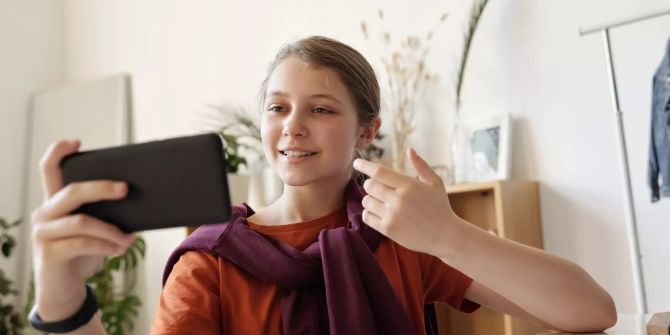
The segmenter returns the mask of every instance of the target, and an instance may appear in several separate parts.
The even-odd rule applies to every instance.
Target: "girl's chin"
[[[285,185],[295,187],[305,186],[318,183],[327,182],[332,182],[336,180],[348,180],[351,176],[339,175],[298,175],[291,173],[281,173],[280,177]]]
[[[288,186],[305,186],[319,181],[323,179],[323,178],[319,176],[315,176],[297,175],[293,173],[284,173],[280,175],[280,176],[284,184]]]

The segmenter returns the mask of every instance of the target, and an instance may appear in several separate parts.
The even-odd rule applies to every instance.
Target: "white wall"
[[[446,144],[452,89],[450,81],[460,51],[463,21],[470,4],[464,1],[435,1],[398,3],[345,1],[332,2],[296,1],[131,1],[71,0],[65,2],[65,24],[66,76],[68,80],[86,79],[124,71],[133,76],[134,126],[135,142],[193,132],[203,104],[230,100],[254,109],[256,92],[274,52],[285,42],[304,35],[321,34],[339,39],[362,51],[370,60],[378,59],[377,49],[370,47],[359,32],[360,20],[375,21],[377,8],[385,8],[387,27],[394,35],[426,32],[444,9],[451,14],[445,25],[436,32],[430,64],[443,80],[427,97],[417,118],[419,129],[412,140],[433,165],[447,162]],[[464,89],[464,113],[471,116],[490,111],[510,111],[516,119],[513,141],[513,178],[540,180],[545,249],[579,263],[613,295],[620,313],[635,312],[623,212],[623,194],[613,114],[610,110],[606,71],[600,37],[578,37],[578,27],[669,5],[665,0],[574,0],[562,1],[536,0],[500,1],[491,1],[475,39]],[[670,212],[670,199],[652,206],[645,183],[649,130],[650,78],[661,57],[670,19],[666,17],[616,30],[612,36],[630,152],[631,165],[651,311],[670,310],[670,288],[661,284],[670,282],[667,260],[670,250],[662,241],[670,235],[667,222]],[[158,300],[162,267],[170,251],[184,237],[180,229],[145,233],[149,251],[140,287],[145,305],[136,334],[147,333]]]
[[[21,282],[28,279],[22,277],[23,271],[19,271],[19,264],[25,264],[24,256],[25,244],[21,238],[28,230],[29,219],[23,215],[25,188],[24,183],[27,154],[27,114],[30,95],[34,92],[59,83],[62,78],[64,67],[64,60],[62,34],[62,4],[57,1],[26,0],[28,1],[0,1],[0,216],[12,222],[20,217],[24,217],[23,224],[12,232],[19,242],[9,261],[5,260],[4,256],[0,256],[0,266],[15,283],[15,288],[21,288]]]

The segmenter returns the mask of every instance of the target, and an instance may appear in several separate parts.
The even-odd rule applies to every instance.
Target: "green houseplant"
[[[16,335],[21,334],[22,330],[25,326],[24,318],[18,310],[15,310],[15,306],[6,302],[7,297],[18,295],[18,291],[14,288],[11,280],[6,277],[4,271],[0,268],[0,335]],[[11,223],[0,217],[0,247],[3,257],[8,258],[11,256],[13,250],[16,245],[16,240],[13,236],[9,234],[9,230],[16,227],[21,223],[21,219]]]
[[[224,152],[227,162],[227,173],[228,185],[232,204],[238,204],[242,202],[253,202],[250,198],[250,189],[255,183],[260,184],[252,176],[256,175],[257,168],[261,167],[264,157],[261,142],[260,127],[243,106],[229,104],[206,104],[203,114],[199,116],[199,120],[204,123],[198,126],[202,131],[215,132],[219,135],[224,144]],[[189,233],[196,229],[192,227],[188,229]]]
[[[132,293],[137,277],[136,269],[140,260],[144,258],[146,249],[146,244],[143,238],[138,236],[126,253],[120,256],[105,258],[101,269],[93,276],[89,278],[87,282],[93,287],[102,313],[101,319],[108,334],[113,335],[120,335],[124,334],[126,330],[132,330],[134,327],[134,321],[138,314],[138,309],[141,305],[141,301],[138,296]],[[118,284],[114,279],[114,274],[118,274],[124,275],[124,279],[122,284]]]
[[[228,173],[238,173],[241,167],[248,167],[249,163],[247,156],[254,156],[259,160],[263,160],[263,151],[261,143],[261,137],[260,128],[257,123],[244,108],[239,106],[219,105],[207,105],[208,109],[212,111],[208,119],[210,127],[214,127],[225,144],[225,153],[228,164]]]
[[[141,301],[138,296],[132,293],[137,277],[136,270],[140,260],[144,258],[146,249],[146,244],[143,238],[138,236],[126,253],[115,257],[106,257],[99,271],[86,281],[94,290],[101,314],[102,323],[108,334],[113,335],[122,335],[134,328],[134,323],[138,313],[138,309],[141,305]],[[34,302],[34,279],[31,279],[30,287],[24,313],[26,317]],[[123,278],[120,281],[114,278]]]

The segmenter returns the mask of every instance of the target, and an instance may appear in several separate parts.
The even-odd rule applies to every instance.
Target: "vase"
[[[393,169],[398,172],[405,173],[406,159],[405,154],[407,145],[406,142],[406,137],[401,134],[395,134],[394,139],[392,146],[393,162]]]
[[[453,171],[454,182],[457,184],[467,182],[472,180],[472,154],[470,136],[468,129],[463,123],[460,117],[460,112],[457,104],[454,115],[454,119],[452,127],[450,148],[451,146],[452,164],[451,170]]]

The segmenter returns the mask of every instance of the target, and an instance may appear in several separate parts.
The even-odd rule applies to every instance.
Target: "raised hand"
[[[417,174],[416,178],[396,172],[379,164],[361,159],[354,160],[354,168],[370,177],[364,184],[364,188],[368,194],[363,199],[363,221],[367,224],[406,248],[434,255],[438,252],[439,246],[455,235],[457,226],[464,224],[459,220],[455,220],[456,216],[452,209],[442,180],[416,152],[411,148],[406,152],[410,162]]]

